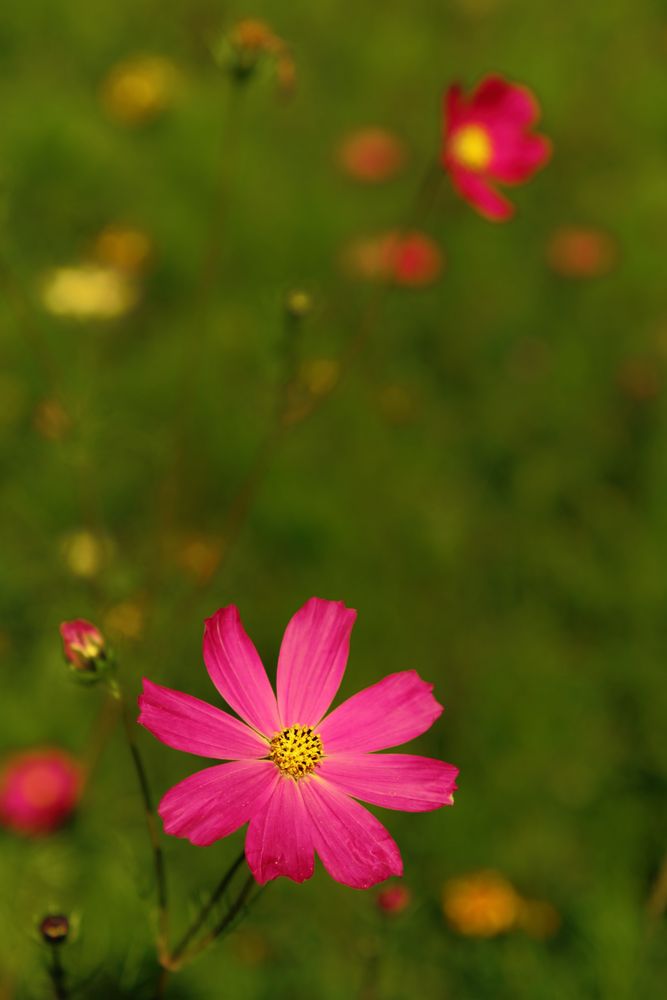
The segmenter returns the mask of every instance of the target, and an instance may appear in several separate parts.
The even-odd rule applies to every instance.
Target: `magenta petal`
[[[272,794],[263,807],[252,817],[246,836],[246,858],[256,880],[263,884],[279,876],[286,876],[300,883],[312,876],[314,867],[314,853],[310,821],[304,805],[300,783],[281,776]]]
[[[303,797],[312,825],[313,844],[326,870],[336,881],[354,888],[366,889],[392,876],[400,876],[403,872],[402,860],[397,846],[385,827],[365,808],[321,778],[314,778],[303,782]]]
[[[318,728],[326,754],[376,751],[399,745],[420,735],[428,729],[444,710],[432,695],[433,685],[423,681],[414,670],[389,675],[376,684],[361,691],[351,697],[326,717]]]
[[[241,721],[195,697],[156,684],[145,678],[143,692],[139,697],[140,715],[138,721],[158,739],[170,747],[186,752],[217,759],[242,759],[266,756],[268,751],[267,743]]]
[[[505,221],[513,215],[514,209],[511,203],[492,188],[486,179],[478,173],[452,165],[451,170],[452,181],[459,194],[470,203],[483,215],[493,221]]]
[[[244,630],[237,608],[232,605],[219,610],[206,621],[203,645],[203,656],[210,677],[221,695],[233,709],[257,731],[271,737],[281,728],[275,697],[265,670],[256,649]]]
[[[493,137],[494,156],[488,172],[497,179],[508,184],[518,184],[526,180],[549,160],[551,153],[551,143],[547,138],[540,135],[521,135],[503,136],[502,132],[491,130]]]
[[[278,707],[284,726],[298,725],[315,726],[328,708],[338,689],[345,669],[349,652],[350,634],[356,618],[356,611],[346,608],[343,603],[311,598],[291,619],[286,629],[280,649],[277,674]]]
[[[233,832],[248,821],[263,806],[275,787],[279,774],[273,763],[267,760],[233,762],[214,766],[193,774],[169,790],[162,799],[158,808],[166,833],[187,839],[196,846],[207,846]]]
[[[539,105],[528,88],[509,82],[498,76],[487,76],[475,90],[470,103],[471,112],[476,116],[481,116],[487,120],[506,120],[520,126],[525,127],[535,122],[539,117]]]
[[[318,767],[318,774],[343,792],[374,805],[410,812],[429,811],[445,805],[452,805],[458,768],[441,761],[419,756],[396,754],[355,754],[351,755],[337,755],[325,758]]]

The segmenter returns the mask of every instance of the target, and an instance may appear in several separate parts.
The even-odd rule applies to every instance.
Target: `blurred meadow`
[[[281,879],[269,886],[240,928],[167,983],[172,1000],[291,997],[462,1000],[627,1000],[662,996],[667,968],[665,653],[667,641],[667,308],[664,273],[667,224],[667,8],[657,0],[558,5],[541,0],[359,0],[351,9],[330,0],[279,2],[22,0],[0,10],[0,664],[3,680],[1,758],[32,747],[63,747],[83,763],[87,779],[80,804],[66,826],[38,838],[0,829],[0,999],[49,998],[48,950],[34,929],[48,911],[70,914],[74,928],[60,952],[75,996],[152,998],[155,980],[154,881],[141,804],[127,746],[102,688],[73,684],[62,658],[59,622],[83,616],[98,624],[117,653],[121,680],[133,705],[143,676],[220,705],[201,662],[202,620],[223,604],[235,603],[271,674],[286,621],[310,595],[342,600],[359,611],[342,697],[398,670],[415,669],[434,684],[444,717],[408,749],[454,762],[461,770],[454,808],[419,815],[375,810],[402,848],[408,897],[384,910],[379,888],[359,893],[333,882],[320,867],[303,886]],[[444,172],[412,221],[415,192],[441,152],[443,91],[457,79],[468,89],[490,71],[528,85],[538,97],[554,157],[529,183],[509,190],[518,212],[505,224],[490,223],[455,194]],[[244,843],[241,831],[207,849],[163,836],[177,934]],[[423,281],[386,281],[377,275],[377,239],[408,224],[428,236],[432,267]],[[366,128],[387,130],[400,150],[387,178],[357,176],[340,144]],[[155,797],[206,763],[168,749],[136,729]],[[243,77],[230,73],[233,27],[242,18],[262,19],[272,30],[272,43]]]

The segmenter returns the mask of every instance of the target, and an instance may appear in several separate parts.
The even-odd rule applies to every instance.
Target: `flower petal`
[[[516,125],[524,127],[534,123],[539,118],[540,110],[537,100],[528,88],[508,81],[497,75],[492,75],[483,79],[472,95],[470,106],[471,113],[477,117],[481,116],[488,121],[503,119],[511,121]]]
[[[551,154],[551,143],[546,137],[539,135],[508,135],[492,128],[493,158],[489,168],[489,173],[499,180],[508,184],[516,184],[524,182],[537,170],[548,162]]]
[[[350,634],[356,618],[356,611],[346,608],[342,602],[328,601],[313,597],[293,616],[286,629],[280,649],[277,674],[278,707],[284,725],[316,725],[328,708],[340,685],[349,653]]]
[[[270,737],[281,728],[275,697],[265,670],[256,649],[243,628],[238,610],[234,605],[219,610],[206,621],[203,645],[203,655],[210,677],[221,695],[234,710],[257,731]]]
[[[350,887],[362,889],[368,888],[387,878],[404,874],[399,849],[385,827],[366,809],[323,779],[315,777],[303,782],[303,797],[312,825],[311,831],[314,847],[328,873],[337,881]]]
[[[483,215],[493,221],[504,221],[510,218],[514,212],[514,207],[510,202],[491,187],[485,177],[472,171],[464,169],[452,164],[450,170],[454,186],[462,197],[470,203]]]
[[[312,876],[314,867],[314,850],[312,840],[310,820],[305,808],[301,791],[301,782],[282,777],[275,786],[273,793],[262,808],[252,817],[246,836],[246,859],[256,879],[261,885],[279,876],[286,876],[300,883]]]
[[[274,789],[279,773],[271,761],[254,760],[233,762],[211,767],[191,775],[168,791],[159,804],[158,812],[162,819],[166,833],[185,838],[196,846],[207,846],[233,832],[248,821],[263,805]]]
[[[387,808],[411,812],[428,811],[447,805],[452,805],[458,768],[442,761],[418,756],[398,754],[353,754],[327,757],[318,766],[317,773],[343,792],[369,803]]]
[[[138,700],[140,708],[139,723],[163,743],[175,749],[215,759],[246,759],[266,756],[268,751],[267,743],[241,721],[193,696],[158,685],[144,678],[144,689]]]
[[[423,681],[414,670],[389,675],[376,684],[355,694],[326,717],[318,728],[326,754],[376,751],[399,745],[420,735],[428,729],[444,710],[432,695],[433,685]]]

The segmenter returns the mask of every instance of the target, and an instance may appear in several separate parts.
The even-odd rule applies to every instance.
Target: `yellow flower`
[[[521,907],[521,898],[507,879],[495,871],[481,871],[470,875],[449,880],[444,887],[442,900],[444,913],[451,926],[460,933],[469,936],[492,937],[507,931],[515,926]]]

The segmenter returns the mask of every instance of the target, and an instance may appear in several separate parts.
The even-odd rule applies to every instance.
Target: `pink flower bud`
[[[101,632],[91,623],[83,619],[78,619],[61,623],[60,629],[65,657],[75,671],[88,672],[94,672],[99,665],[98,661],[105,659],[105,641]]]

